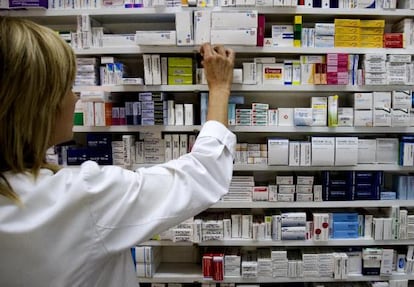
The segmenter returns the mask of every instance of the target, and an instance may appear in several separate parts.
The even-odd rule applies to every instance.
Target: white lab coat
[[[200,212],[219,200],[228,190],[232,174],[232,168],[236,137],[220,123],[210,120],[202,128],[191,153],[185,155],[180,158],[161,165],[140,169],[135,172],[113,166],[100,167],[94,162],[86,162],[78,169],[64,168],[55,174],[43,168],[36,180],[29,174],[5,174],[12,187],[19,196],[25,207],[19,207],[0,195],[0,286],[60,287],[91,286],[125,287],[138,286],[129,248],[138,243],[147,240],[153,235],[175,225]]]

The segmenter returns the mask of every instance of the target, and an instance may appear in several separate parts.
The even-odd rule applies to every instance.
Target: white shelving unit
[[[385,245],[390,246],[398,246],[402,244],[401,240],[375,240],[364,238],[360,238],[356,239],[338,239],[326,241],[300,240],[284,240],[280,241],[266,240],[258,241],[246,239],[222,240],[223,241],[214,240],[197,243],[198,246],[218,246],[222,247],[231,246],[266,247],[322,247],[326,246],[333,247],[341,247],[345,246],[352,247],[359,247],[364,246],[364,247]],[[143,245],[150,246],[191,246],[195,244],[191,242],[175,242],[167,240],[151,240],[143,243]],[[414,245],[414,240],[404,240],[403,244],[410,245]]]
[[[377,86],[355,86],[333,85],[309,85],[291,86],[259,85],[254,85],[232,84],[232,91],[259,92],[289,92],[293,93],[298,92],[360,92],[383,91],[402,89],[410,89],[412,86],[393,86],[389,85]],[[126,92],[145,92],[149,91],[162,92],[192,92],[197,91],[204,92],[208,91],[208,85],[156,85],[152,86],[138,85],[121,85],[117,86],[75,86],[73,92],[90,91]]]
[[[269,278],[265,277],[261,278],[249,279],[237,277],[226,278],[219,282],[228,283],[282,283],[289,282],[289,283],[302,282],[363,282],[396,279],[414,280],[414,276],[396,273],[390,276],[373,276],[353,275],[349,275],[347,279],[343,280],[335,280],[332,278],[317,277],[295,278]],[[194,264],[183,264],[175,263],[173,264],[169,263],[167,264],[161,264],[157,272],[154,277],[150,279],[146,278],[142,278],[139,282],[160,283],[168,282],[175,283],[183,283],[206,282],[203,278],[201,271],[200,273],[201,266]]]
[[[51,27],[75,27],[77,15],[86,14],[103,25],[120,26],[138,21],[154,23],[158,22],[174,22],[174,16],[176,12],[192,10],[209,9],[216,11],[243,10],[257,10],[259,14],[286,19],[291,22],[294,15],[302,15],[306,21],[328,20],[332,22],[335,17],[370,19],[384,19],[392,24],[406,17],[414,17],[414,10],[404,9],[385,10],[373,9],[338,9],[271,7],[203,8],[170,8],[103,9],[43,10],[38,9],[10,11],[0,11],[0,15],[28,18]],[[332,247],[395,246],[414,245],[414,240],[393,240],[379,241],[363,238],[346,240],[330,240],[325,242],[305,241],[264,241],[242,240],[207,241],[196,244],[190,242],[148,241],[143,245],[160,246],[164,248],[186,247],[239,246],[256,247]],[[211,210],[230,209],[276,209],[280,210],[299,209],[323,209],[389,208],[395,206],[414,208],[414,200],[374,200],[372,201],[336,201],[313,202],[219,202],[212,206]],[[293,105],[305,95],[312,96],[319,92],[324,93],[344,93],[401,90],[411,89],[413,86],[346,86],[314,85],[288,86],[250,85],[233,84],[232,90],[249,94],[258,93],[264,99],[275,101],[277,94],[289,94]],[[393,134],[407,134],[414,133],[414,127],[293,127],[271,126],[260,127],[240,126],[230,126],[233,132],[247,135],[288,133],[293,135],[332,134],[378,134],[382,135]],[[365,54],[369,53],[414,55],[414,49],[325,48],[298,48],[294,47],[282,48],[229,46],[238,54],[251,56],[258,55],[266,56],[285,55],[308,55],[332,53]],[[322,170],[358,170],[369,171],[378,170],[407,173],[413,171],[413,167],[403,167],[392,164],[367,164],[355,166],[298,167],[257,165],[234,165],[234,172],[254,172],[303,171],[316,172]],[[211,282],[203,279],[200,264],[190,263],[162,263],[153,278],[139,278],[141,283],[178,283]],[[137,57],[144,53],[192,55],[198,52],[198,47],[126,46],[119,47],[84,49],[75,51],[78,56],[105,55],[113,55],[121,57]],[[374,281],[396,279],[414,280],[414,275],[394,274],[390,277],[351,275],[345,280],[335,280],[331,278],[268,278],[244,279],[239,277],[225,278],[223,282],[239,283],[338,282]],[[199,92],[208,91],[207,85],[167,86],[123,85],[125,86],[94,86],[74,87],[74,92],[89,91],[105,91],[117,93],[132,92]],[[97,127],[75,126],[73,130],[76,133],[96,132],[123,133],[148,131],[169,132],[198,132],[202,126],[193,125],[191,126],[121,126]],[[152,166],[150,165],[137,165],[132,168]]]

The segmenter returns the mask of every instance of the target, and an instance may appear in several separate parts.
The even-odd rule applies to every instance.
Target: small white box
[[[391,108],[375,108],[374,111],[374,118],[373,125],[376,126],[383,127],[387,127],[391,126],[392,120]]]
[[[278,118],[279,126],[294,126],[294,109],[292,108],[279,108],[278,111],[279,116]]]
[[[335,138],[333,137],[312,137],[312,141],[311,139],[312,145],[312,166],[332,166],[334,165],[335,153]]]
[[[254,85],[258,84],[257,83],[257,66],[255,63],[251,63],[247,62],[248,63],[243,63],[243,84]]]
[[[294,194],[295,192],[295,188],[296,188],[294,184],[279,184],[278,189],[278,193],[281,194]]]
[[[276,176],[276,184],[279,185],[292,185],[294,184],[294,180],[293,176]]]
[[[314,201],[320,201],[324,200],[322,198],[322,185],[314,185],[313,187]]]
[[[151,55],[151,60],[152,78],[152,84],[155,85],[161,85],[161,64],[160,55],[158,54],[155,54]]]
[[[288,165],[289,163],[289,140],[287,139],[274,139],[270,138],[269,140],[268,138],[268,164],[271,165]]]
[[[398,160],[399,142],[398,138],[377,138],[376,141],[376,148],[377,146],[376,153],[376,159],[377,163],[385,163],[396,164]]]
[[[358,161],[358,137],[336,137],[335,140],[335,166],[357,165]]]
[[[339,126],[346,127],[344,126],[350,127],[354,125],[354,108],[340,107],[338,109],[338,126]]]
[[[269,189],[269,195],[268,200],[274,202],[272,201],[277,201],[277,185],[269,185],[268,188],[269,186],[268,191]]]
[[[356,127],[360,126],[367,127],[372,127],[373,125],[373,110],[354,110],[354,126]]]
[[[194,125],[193,110],[193,104],[184,104],[184,125]]]
[[[373,108],[373,93],[354,93],[354,109],[357,110],[359,109],[364,110],[364,109],[368,110]]]
[[[278,124],[278,109],[269,109],[268,112],[268,125],[270,126],[272,125],[277,126]]]
[[[296,187],[296,192],[299,193],[312,193],[313,191],[313,185],[307,185],[301,184],[297,184]]]
[[[293,25],[272,25],[272,37],[273,47],[293,47]]]
[[[410,90],[406,90],[408,91],[392,91],[392,108],[395,109],[410,109],[412,104],[412,94]]]
[[[329,213],[313,213],[313,240],[316,241],[327,241],[329,238]]]
[[[195,45],[201,45],[204,43],[210,42],[211,24],[211,10],[204,10],[194,11],[194,39]]]
[[[256,46],[257,44],[257,28],[243,28],[245,29],[227,30],[211,30],[211,44],[233,45]]]
[[[177,46],[192,46],[194,45],[193,24],[193,15],[192,11],[180,11],[175,13],[175,18],[176,34]]]
[[[378,108],[391,108],[391,92],[374,92],[373,95],[373,109]]]
[[[297,126],[312,126],[313,124],[313,109],[311,108],[294,108],[294,125]]]
[[[382,249],[382,257],[380,270],[380,274],[383,275],[389,276],[392,275],[393,266],[394,250],[392,249]]]
[[[175,46],[176,44],[176,31],[136,31],[135,38],[136,44],[139,45],[158,45]]]
[[[258,24],[258,14],[257,10],[251,10],[249,11],[213,11],[211,15],[211,26],[212,30],[232,29],[245,28],[257,28]]]
[[[295,194],[284,194],[278,193],[278,201],[283,202],[293,202],[294,200],[294,198]]]
[[[396,127],[406,127],[410,126],[410,109],[405,109],[395,108],[397,109],[392,109],[391,113],[392,115],[391,126]]]
[[[302,185],[306,186],[307,185],[313,185],[314,181],[314,176],[305,176],[299,175],[297,176],[297,180],[296,184],[298,185]]]
[[[293,142],[289,142],[289,166],[299,166],[300,164],[300,142],[296,141],[291,141]]]
[[[310,166],[311,164],[311,143],[309,142],[301,142],[300,145],[300,166]]]
[[[376,162],[376,140],[374,139],[359,139],[358,142],[358,164],[363,164],[365,163],[372,164]]]
[[[312,125],[315,126],[326,126],[327,124],[327,97],[312,97],[311,100],[311,105],[313,118],[313,122]]]
[[[305,202],[313,201],[313,193],[297,193],[296,196],[296,201],[300,202],[307,201]]]

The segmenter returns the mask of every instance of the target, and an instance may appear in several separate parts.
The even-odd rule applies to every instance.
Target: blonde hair
[[[0,178],[0,194],[17,203],[20,203],[18,195],[14,192],[4,176],[4,172],[9,171],[13,173],[30,172],[36,176],[42,167],[48,167],[45,161],[46,151],[49,147],[56,116],[60,111],[60,105],[64,97],[72,87],[76,71],[76,58],[71,48],[52,30],[27,20],[8,17],[0,17]]]

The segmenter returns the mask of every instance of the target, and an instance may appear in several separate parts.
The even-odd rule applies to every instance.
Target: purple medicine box
[[[48,0],[9,0],[9,7],[10,9],[17,8],[48,8]]]

